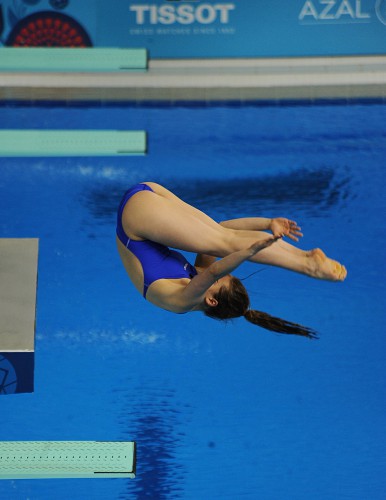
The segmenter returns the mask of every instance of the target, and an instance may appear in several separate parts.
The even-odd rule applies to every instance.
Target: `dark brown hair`
[[[222,286],[215,297],[218,303],[217,306],[212,307],[207,305],[205,306],[204,313],[209,317],[220,320],[227,320],[242,316],[248,321],[263,328],[279,333],[299,335],[314,339],[318,337],[317,332],[308,327],[272,316],[266,313],[255,310],[249,309],[250,303],[248,294],[244,286],[238,278],[232,277],[229,288]]]

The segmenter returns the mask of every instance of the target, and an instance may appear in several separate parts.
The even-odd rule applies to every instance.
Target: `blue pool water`
[[[138,445],[137,479],[0,481],[0,499],[148,499],[383,500],[386,488],[385,316],[384,216],[385,212],[386,105],[349,105],[210,107],[194,108],[174,107],[1,107],[0,128],[29,128],[146,129],[149,134],[149,154],[145,157],[117,158],[0,158],[0,237],[40,237],[35,394],[0,397],[0,440],[135,440]],[[195,314],[179,316],[154,308],[135,291],[125,275],[115,249],[115,209],[125,188],[143,179],[160,182],[217,219],[262,215],[291,217],[299,222],[304,232],[302,248],[320,247],[346,265],[350,274],[344,284],[320,282],[279,269],[246,264],[236,273],[241,278],[258,269],[263,271],[246,280],[254,308],[313,327],[321,333],[318,341],[269,333],[238,319],[227,326]]]

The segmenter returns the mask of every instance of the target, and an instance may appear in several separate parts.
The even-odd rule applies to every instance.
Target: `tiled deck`
[[[102,73],[0,73],[0,100],[45,100],[158,101],[172,102],[185,101],[235,100],[240,101],[304,99],[308,100],[341,98],[346,99],[377,98],[386,99],[386,56],[364,56],[362,57],[335,57],[268,59],[178,60],[150,60],[148,72],[124,74]]]

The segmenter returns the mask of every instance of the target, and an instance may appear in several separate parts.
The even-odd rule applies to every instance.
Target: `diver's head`
[[[204,309],[204,314],[210,317],[221,320],[225,320],[242,316],[247,313],[250,302],[248,294],[245,288],[239,279],[230,275],[226,275],[214,283],[209,289],[205,298]]]
[[[250,302],[248,294],[244,286],[239,279],[230,275],[227,275],[219,280],[208,289],[204,302],[203,311],[206,316],[219,320],[228,320],[243,316],[248,322],[261,327],[278,333],[293,334],[315,339],[318,338],[317,332],[310,328],[275,317],[263,312],[255,310],[249,308]]]

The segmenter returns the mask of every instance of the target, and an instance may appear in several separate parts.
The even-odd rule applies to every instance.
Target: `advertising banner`
[[[116,0],[109,2],[102,0],[0,0],[0,24],[1,40],[4,45],[44,45],[119,47],[143,47],[148,49],[151,58],[215,58],[238,57],[267,57],[386,54],[386,0],[240,0],[236,1],[196,0]]]

